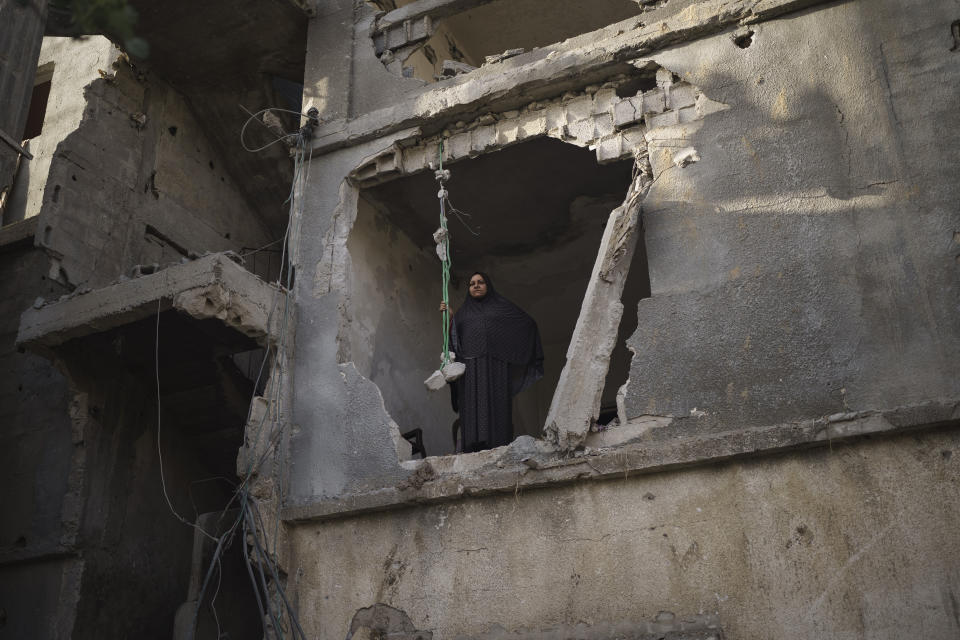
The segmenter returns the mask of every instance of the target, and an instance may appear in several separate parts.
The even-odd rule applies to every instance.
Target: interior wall
[[[358,200],[357,216],[347,244],[350,257],[350,278],[349,321],[345,329],[346,340],[341,340],[341,358],[345,361],[353,361],[359,372],[373,381],[380,388],[387,410],[402,432],[418,428],[423,429],[425,447],[429,456],[454,452],[450,428],[457,415],[452,410],[449,391],[429,392],[422,383],[439,365],[442,352],[442,322],[438,307],[442,298],[440,261],[432,251],[419,247],[396,226],[389,214],[361,196]]]
[[[194,530],[176,518],[168,504],[188,522],[195,522],[200,513],[223,509],[230,497],[232,482],[210,456],[202,454],[200,429],[180,422],[175,411],[176,397],[167,387],[180,381],[172,379],[173,365],[181,359],[183,341],[191,338],[171,332],[170,314],[160,319],[160,379],[163,388],[158,427],[157,390],[153,366],[154,332],[117,331],[100,334],[65,345],[60,353],[73,383],[74,432],[81,438],[82,459],[71,471],[81,488],[83,508],[75,533],[84,564],[82,579],[75,587],[79,599],[71,638],[110,637],[167,638],[172,636],[174,616],[180,604],[186,600],[193,553]],[[191,390],[194,397],[205,395],[205,388]],[[190,371],[181,371],[180,380],[189,378]],[[148,320],[142,325],[153,329],[154,321]],[[162,447],[162,462],[157,449]]]

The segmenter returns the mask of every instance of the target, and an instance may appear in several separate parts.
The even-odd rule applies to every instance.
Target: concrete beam
[[[463,12],[488,3],[494,0],[417,0],[417,1],[396,9],[385,14],[377,20],[375,30],[382,30],[403,23],[408,20],[415,20],[428,16],[433,19],[443,18]]]
[[[549,440],[565,451],[573,450],[582,444],[599,413],[602,394],[623,311],[621,299],[640,229],[640,214],[642,202],[652,182],[648,165],[644,160],[645,171],[640,173],[631,185],[624,203],[610,214],[566,356],[566,360],[548,412],[544,430]]]
[[[487,3],[493,0],[419,0],[384,14],[376,20],[373,30],[373,34],[378,53],[384,50],[396,51],[428,39],[435,31],[435,21]]]
[[[436,121],[439,126],[452,119],[468,119],[478,111],[506,111],[530,102],[560,95],[569,90],[601,82],[616,74],[635,70],[629,62],[676,44],[712,35],[733,26],[757,23],[825,2],[821,0],[704,0],[666,19],[646,25],[632,19],[572,38],[553,47],[538,49],[495,64],[485,65],[473,71],[410,93],[404,101],[351,119],[334,120],[319,128],[314,139],[314,154],[324,153],[370,140],[403,129]],[[421,4],[413,3],[403,9]]]
[[[510,446],[472,454],[431,458],[411,462],[407,468],[412,471],[408,480],[394,486],[285,506],[280,513],[283,520],[297,522],[328,520],[346,516],[503,493],[515,494],[527,490],[584,481],[623,480],[630,476],[656,473],[813,447],[836,446],[845,441],[937,428],[956,429],[960,426],[960,400],[919,404],[883,411],[869,411],[834,415],[818,419],[741,429],[734,425],[720,433],[674,438],[656,442],[644,438],[621,446],[585,451],[581,455],[528,451],[521,457],[514,449],[521,449],[521,438]],[[697,418],[679,418],[675,422],[693,421]],[[676,433],[688,430],[678,426]]]
[[[213,254],[191,262],[170,267],[152,274],[125,281],[36,308],[29,309],[22,314],[17,340],[17,345],[55,347],[69,340],[106,331],[154,315],[159,311],[175,309],[198,319],[218,319],[239,332],[262,343],[267,342],[267,335],[278,335],[280,313],[274,311],[283,309],[286,294],[275,286],[265,282],[223,254]]]
[[[0,230],[0,252],[9,247],[19,246],[33,239],[37,227],[38,219],[34,217],[25,219],[3,226]]]

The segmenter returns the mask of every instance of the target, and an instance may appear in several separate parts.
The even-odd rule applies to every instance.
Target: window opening
[[[22,140],[28,140],[37,137],[42,133],[46,109],[52,84],[51,80],[47,80],[34,86],[29,107],[28,116],[23,133]]]
[[[452,215],[449,223],[453,262],[450,296],[453,307],[459,309],[466,295],[466,280],[473,270],[488,271],[499,292],[522,308],[538,322],[545,356],[545,377],[513,400],[514,435],[542,436],[542,430],[610,212],[621,204],[631,180],[632,160],[599,165],[593,151],[543,137],[479,157],[449,164],[453,175],[448,184],[453,205],[470,216],[461,221]],[[451,427],[455,419],[448,392],[428,393],[422,382],[437,366],[442,323],[438,309],[441,292],[440,267],[433,238],[438,216],[437,185],[432,172],[422,172],[361,190],[356,220],[347,244],[351,258],[351,321],[344,326],[341,357],[350,360],[381,389],[387,410],[403,432],[421,427],[424,446],[429,456],[454,453]],[[464,222],[478,234],[467,231]]]
[[[28,141],[41,135],[48,101],[52,85],[54,63],[50,62],[40,66],[36,73],[27,116],[21,139],[23,148],[30,152]],[[17,186],[18,177],[22,183],[27,168],[23,165],[26,160],[22,154],[17,159],[12,180],[8,188],[0,193],[0,214],[3,226],[18,221],[6,210],[12,199],[21,202],[25,196],[22,192],[22,185],[18,191]],[[19,209],[19,205],[9,205],[15,209]]]

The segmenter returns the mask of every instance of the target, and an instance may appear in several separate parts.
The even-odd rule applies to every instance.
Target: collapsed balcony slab
[[[217,319],[236,331],[263,344],[269,341],[268,336],[276,335],[279,326],[276,310],[284,308],[286,293],[274,285],[268,284],[233,261],[226,254],[218,253],[134,279],[128,280],[25,311],[22,315],[17,340],[18,345],[55,347],[72,339],[103,332],[170,309],[176,309],[196,319]]]

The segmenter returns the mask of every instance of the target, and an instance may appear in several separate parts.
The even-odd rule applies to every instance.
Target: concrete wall
[[[185,598],[191,566],[194,532],[171,513],[166,496],[177,513],[192,523],[199,514],[226,503],[229,488],[223,483],[194,484],[212,476],[208,463],[199,456],[191,430],[181,428],[165,385],[161,435],[158,445],[156,382],[151,374],[131,365],[129,354],[141,351],[133,333],[103,334],[61,350],[62,361],[76,384],[73,390],[73,431],[79,456],[72,470],[83,511],[77,522],[67,523],[72,529],[72,548],[83,561],[83,577],[77,587],[78,602],[71,637],[171,637],[176,609]],[[169,352],[176,337],[162,327],[160,337]],[[113,354],[106,350],[110,344],[121,345]],[[163,453],[161,474],[158,446]],[[165,361],[160,371],[169,370]],[[128,375],[113,374],[125,370]]]
[[[648,132],[655,174],[660,175],[644,206],[653,296],[639,305],[639,329],[630,342],[635,352],[628,398],[629,414],[689,415],[694,408],[707,414],[689,429],[770,423],[842,411],[889,407],[941,397],[957,397],[960,387],[960,326],[956,321],[959,186],[953,177],[960,155],[957,134],[960,115],[953,107],[960,72],[948,27],[957,17],[950,3],[846,2],[754,26],[750,46],[741,48],[726,34],[659,52],[653,58],[731,108],[708,117],[698,132],[684,135],[671,126]],[[671,164],[670,153],[682,146],[695,146],[702,160],[682,169]]]
[[[957,213],[956,74],[952,3],[889,2],[771,3],[746,9],[741,3],[667,2],[648,23],[583,38],[426,88],[387,79],[357,46],[370,18],[357,14],[352,72],[319,64],[345,52],[312,37],[306,94],[335,79],[351,98],[338,104],[320,138],[322,172],[302,194],[312,214],[298,239],[298,338],[288,508],[291,520],[285,566],[299,572],[296,595],[307,632],[334,638],[361,631],[417,637],[605,637],[700,630],[726,637],[844,638],[955,637],[960,629],[958,608],[956,415],[952,409],[945,428],[775,454],[801,441],[767,441],[756,425],[832,429],[824,416],[957,399]],[[626,417],[674,416],[653,429],[637,429],[633,454],[669,440],[680,451],[698,436],[755,444],[766,456],[738,462],[677,459],[690,467],[586,484],[571,469],[564,485],[519,492],[526,469],[517,469],[516,492],[503,479],[536,446],[528,442],[490,457],[468,457],[397,466],[378,389],[341,360],[337,339],[352,304],[348,273],[360,252],[347,252],[359,181],[407,169],[403,162],[433,135],[458,135],[483,113],[566,96],[635,70],[638,88],[659,69],[656,93],[674,85],[709,98],[714,106],[691,121],[669,108],[643,121],[655,180],[642,209],[652,297],[639,302]],[[497,285],[535,315],[552,311],[534,282],[507,281]],[[575,452],[571,458],[534,461],[541,487],[561,465],[583,456],[581,476],[595,477],[589,452]],[[467,472],[482,468],[497,478],[487,486]],[[505,270],[522,272],[536,256],[529,255]],[[352,510],[397,507],[402,509],[347,516]],[[601,456],[610,465],[622,449],[612,448]],[[507,494],[471,498],[471,489]],[[552,269],[573,268],[569,255]]]
[[[357,214],[347,245],[350,256],[350,309],[341,344],[343,362],[352,361],[360,373],[378,385],[387,410],[402,432],[422,427],[426,450],[431,456],[453,452],[451,426],[456,416],[451,409],[450,396],[446,389],[430,394],[422,383],[440,364],[442,349],[442,319],[438,309],[440,298],[440,261],[430,248],[420,249],[389,219],[389,212],[379,211],[362,196],[358,201]]]
[[[193,116],[186,100],[148,70],[131,66],[121,52],[102,36],[79,41],[68,38],[45,38],[39,63],[55,67],[42,135],[30,142],[35,158],[26,164],[3,220],[7,222],[37,216],[38,224],[37,244],[47,248],[57,262],[53,270],[62,270],[61,280],[71,286],[95,287],[112,281],[138,264],[177,262],[187,254],[260,247],[272,240],[259,212],[252,209],[239,194],[236,185],[226,173],[220,156]]]
[[[0,248],[0,296],[3,312],[0,316],[0,419],[0,501],[4,506],[4,516],[0,521],[0,604],[7,612],[6,626],[0,630],[2,638],[49,637],[59,617],[58,602],[70,598],[61,596],[62,583],[75,571],[76,560],[59,553],[65,530],[63,519],[70,506],[64,498],[68,491],[74,449],[68,412],[69,396],[66,379],[47,360],[34,354],[18,352],[15,344],[20,312],[31,305],[38,296],[57,297],[66,291],[62,286],[47,278],[48,258],[44,253],[30,246],[28,237],[27,245]]]
[[[39,64],[53,66],[52,87],[42,134],[31,142],[36,159],[23,165],[28,168],[4,221],[20,220],[0,230],[0,275],[4,313],[0,322],[0,443],[5,514],[0,527],[0,604],[5,616],[0,637],[170,637],[175,609],[185,599],[194,534],[171,515],[160,486],[152,365],[132,367],[116,355],[141,349],[152,364],[153,326],[136,335],[116,335],[75,356],[69,366],[16,350],[15,341],[22,312],[32,306],[128,277],[135,264],[178,262],[187,255],[265,245],[273,239],[256,211],[241,196],[222,165],[222,157],[193,116],[187,100],[146,69],[133,66],[105,38],[45,38]],[[215,474],[198,453],[197,439],[178,429],[177,410],[188,416],[192,407],[182,401],[168,416],[169,439],[164,447],[166,482],[175,508],[191,521],[195,516],[192,499],[201,510],[219,509],[226,500],[217,484],[191,484]]]
[[[460,637],[659,637],[698,615],[715,614],[726,638],[847,638],[894,639],[909,636],[946,640],[960,633],[957,599],[960,582],[957,528],[960,523],[960,468],[957,461],[958,433],[953,431],[824,448],[766,459],[422,507],[296,527],[291,536],[291,556],[301,571],[296,595],[307,634],[326,639],[344,638],[356,611],[380,602],[404,611],[420,635],[438,640]],[[662,610],[674,613],[676,620],[659,628],[661,635],[642,635]]]

